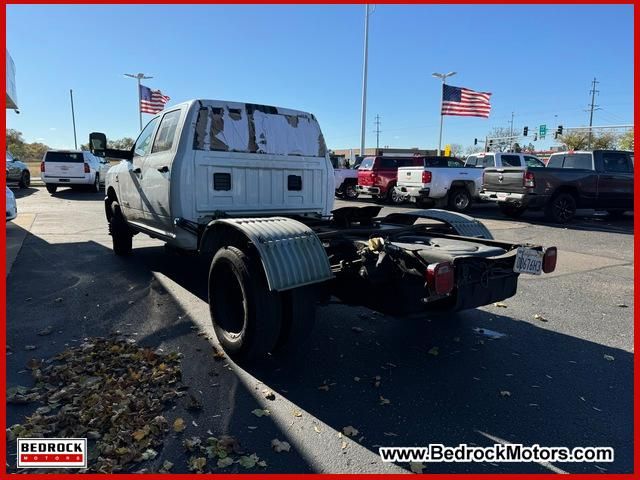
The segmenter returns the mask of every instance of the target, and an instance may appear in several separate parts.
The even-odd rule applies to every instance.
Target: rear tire
[[[28,171],[23,171],[19,182],[19,188],[24,189],[29,187],[30,185],[30,172]]]
[[[397,193],[395,189],[395,185],[390,187],[387,193],[387,202],[392,205],[399,205],[403,203],[404,202],[404,198]]]
[[[56,193],[57,189],[57,185],[47,184],[46,187],[47,191],[52,195]]]
[[[576,200],[573,195],[566,193],[559,193],[550,200],[545,207],[545,215],[547,219],[553,222],[563,224],[568,223],[575,215],[577,207],[576,206]]]
[[[471,195],[467,189],[463,187],[456,187],[449,192],[447,200],[448,208],[453,211],[462,213],[467,211],[471,208],[473,201]]]
[[[280,296],[275,292],[269,291],[265,276],[260,263],[253,261],[242,251],[236,247],[225,246],[216,253],[211,264],[209,276],[209,305],[211,317],[217,338],[226,353],[236,361],[250,362],[264,357],[274,349],[280,335],[281,309]]]
[[[315,324],[318,295],[317,287],[312,285],[297,288],[284,292],[280,295],[282,304],[282,324],[280,334],[274,353],[282,357],[302,357],[306,352],[306,348],[310,342],[312,332]]]
[[[346,184],[344,188],[344,192],[343,194],[345,199],[348,200],[355,200],[359,197],[359,192],[357,191],[356,186],[355,184]]]
[[[516,219],[522,216],[526,209],[525,207],[520,207],[508,204],[500,203],[499,202],[498,206],[501,212],[508,217]]]
[[[132,242],[133,234],[129,228],[117,202],[113,202],[111,205],[112,213],[109,223],[109,232],[112,237],[112,244],[114,253],[119,256],[126,256],[130,254],[132,250]]]

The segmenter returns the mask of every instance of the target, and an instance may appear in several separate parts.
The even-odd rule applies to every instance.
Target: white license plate
[[[499,200],[503,200],[507,198],[507,193],[499,192],[497,192],[497,197]]]
[[[514,272],[537,275],[541,275],[543,260],[543,252],[524,247],[518,247],[514,267]]]

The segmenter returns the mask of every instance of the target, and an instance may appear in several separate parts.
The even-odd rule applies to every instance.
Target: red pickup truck
[[[404,197],[398,195],[395,189],[397,181],[397,173],[399,167],[422,166],[425,157],[406,157],[375,156],[377,157],[365,157],[358,168],[358,182],[357,189],[358,193],[363,194],[371,195],[374,200],[379,200],[386,201],[393,204],[398,204],[404,202]]]

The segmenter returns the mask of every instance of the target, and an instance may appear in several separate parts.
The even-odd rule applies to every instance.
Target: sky
[[[57,149],[74,147],[69,95],[73,88],[78,144],[87,142],[89,131],[104,131],[109,138],[137,137],[139,130],[136,81],[122,74],[142,72],[154,77],[144,83],[171,97],[170,105],[194,98],[202,98],[260,103],[312,112],[318,118],[329,148],[357,148],[360,144],[360,128],[365,5],[233,5],[58,5],[7,5],[6,45],[14,60],[20,115],[7,109],[7,127],[21,131],[28,142],[39,141]],[[380,115],[380,146],[437,148],[441,85],[432,72],[458,72],[447,83],[493,94],[490,119],[445,116],[442,142],[471,146],[475,138],[483,139],[493,127],[509,127],[513,111],[515,133],[529,126],[529,141],[540,124],[547,124],[548,139],[534,143],[539,150],[554,144],[552,132],[558,124],[567,127],[588,125],[591,82],[595,76],[599,82],[594,125],[633,124],[633,6],[624,5],[376,5],[369,17],[369,62],[366,146],[375,147],[375,115]],[[143,113],[143,124],[152,117]]]

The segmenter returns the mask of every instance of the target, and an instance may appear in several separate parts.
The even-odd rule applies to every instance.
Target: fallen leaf
[[[176,432],[181,432],[185,430],[186,426],[184,421],[182,418],[178,418],[174,421],[173,426],[173,430]]]
[[[410,463],[410,468],[411,472],[418,474],[422,474],[425,467],[423,463],[413,462]]]
[[[147,449],[142,453],[141,458],[143,460],[149,460],[153,459],[157,456],[158,452],[154,450],[149,448],[150,449]]]
[[[497,302],[493,304],[496,307],[503,308],[507,308],[507,305],[505,303],[499,302]]]
[[[169,472],[174,465],[173,463],[167,460],[165,460],[162,465],[161,469],[158,471],[161,473],[165,473]]]
[[[274,451],[278,453],[283,452],[289,452],[291,448],[291,447],[289,443],[285,441],[281,441],[277,439],[273,439],[271,442],[271,446]]]
[[[268,416],[270,415],[270,411],[267,409],[253,409],[251,413],[258,417]]]
[[[348,443],[347,442],[343,440],[341,444],[341,449],[346,449],[348,445]]]
[[[257,465],[258,466],[263,468],[267,467],[267,465],[266,461],[262,460],[261,460],[256,463]]]
[[[317,433],[321,433],[321,430],[316,426],[314,426],[314,431]]]
[[[343,427],[342,432],[343,430],[344,435],[351,437],[355,437],[359,432],[357,429],[352,426],[345,426],[347,427]]]
[[[252,454],[248,456],[243,456],[238,460],[238,464],[247,469],[251,469],[251,468],[255,467],[259,459],[256,454]]]
[[[391,403],[391,401],[390,400],[385,398],[382,396],[379,397],[380,403],[380,405],[387,405]]]
[[[197,457],[193,456],[189,458],[188,463],[188,467],[190,471],[195,472],[202,472],[204,467],[206,466],[206,458],[204,457]]]
[[[143,439],[149,434],[150,430],[149,426],[145,426],[144,428],[140,429],[137,430],[133,432],[132,436],[135,440],[139,442]]]
[[[273,391],[268,389],[265,389],[261,391],[265,399],[272,401],[274,401],[276,397]]]
[[[509,397],[511,396],[511,392],[510,391],[502,390],[501,392],[500,390],[500,395],[504,397]]]
[[[294,410],[293,412],[293,416],[296,417],[302,417],[302,412],[298,410]]]
[[[217,462],[217,467],[220,468],[226,468],[230,466],[234,463],[234,461],[232,457],[226,457],[219,459]]]
[[[607,354],[604,354],[604,359],[608,361],[614,361],[615,359],[616,358],[612,356]]]
[[[354,381],[358,382],[360,381],[360,377],[356,376],[354,377]]]
[[[536,320],[538,320],[542,322],[548,322],[548,319],[538,314],[536,314],[532,317]]]
[[[183,441],[183,445],[187,451],[192,452],[198,450],[202,442],[200,438],[196,436],[192,436],[192,437],[184,439]]]
[[[439,354],[439,347],[435,346],[430,349],[429,350],[427,353],[434,356],[438,356]]]

